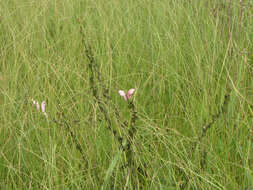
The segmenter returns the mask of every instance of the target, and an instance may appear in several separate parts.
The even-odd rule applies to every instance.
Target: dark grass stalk
[[[231,58],[232,56],[234,52],[233,53],[233,48],[231,44],[230,46],[230,40],[232,40],[232,20],[231,22],[232,18],[232,0],[228,0],[228,9],[227,16],[228,22],[227,20],[228,28],[228,39],[229,49],[228,54]]]
[[[243,22],[242,24],[243,16],[243,11],[244,7],[243,4],[243,0],[240,0],[240,32],[242,32]]]
[[[228,25],[228,41],[230,41],[231,37],[231,26],[232,12],[232,5],[231,7],[232,1],[230,0],[228,0],[228,11],[227,9],[228,13],[227,11]]]
[[[202,132],[200,136],[198,138],[198,142],[199,142],[205,137],[207,132],[211,127],[219,118],[220,116],[226,112],[226,107],[228,104],[230,96],[230,93],[229,93],[225,95],[223,103],[221,109],[216,114],[212,115],[212,118],[210,122],[202,127]]]
[[[120,116],[119,109],[112,103],[112,99],[109,95],[109,90],[104,83],[102,76],[95,61],[94,55],[92,49],[90,45],[86,43],[85,39],[85,35],[82,25],[80,31],[82,38],[82,42],[85,48],[85,54],[88,59],[89,63],[88,62],[88,67],[90,71],[90,86],[93,96],[98,104],[98,107],[101,112],[102,113],[107,124],[107,128],[113,133],[113,135],[117,140],[119,144],[121,149],[125,152],[126,158],[127,159],[125,165],[122,166],[123,168],[127,166],[131,176],[134,181],[136,181],[134,177],[137,172],[143,176],[147,176],[145,170],[141,167],[135,167],[133,155],[134,154],[133,149],[133,145],[134,139],[136,132],[136,128],[135,126],[137,118],[137,112],[133,100],[128,100],[128,107],[131,115],[129,123]],[[112,120],[108,114],[105,106],[112,107],[115,115],[116,119],[120,125],[121,128],[127,130],[127,135],[126,139],[127,139],[126,145],[123,145],[123,138],[117,131],[113,129],[112,124]],[[96,85],[96,81],[98,84],[102,91],[102,98],[99,94],[99,91]]]
[[[136,133],[136,128],[135,126],[137,118],[137,112],[133,100],[128,100],[128,107],[130,111],[131,117],[129,123],[128,123],[123,119],[121,117],[118,109],[115,105],[111,103],[111,98],[108,94],[109,90],[104,83],[101,76],[102,76],[95,61],[94,57],[93,52],[90,45],[87,45],[83,40],[84,45],[86,49],[85,54],[88,59],[89,63],[88,62],[88,67],[90,71],[90,83],[92,94],[98,104],[98,107],[101,112],[102,113],[107,124],[107,128],[112,132],[114,136],[117,140],[121,148],[125,152],[126,158],[126,162],[123,168],[127,167],[130,175],[134,183],[137,184],[136,177],[137,172],[144,176],[146,175],[145,170],[141,167],[135,167],[134,159],[133,156],[134,152],[133,151],[133,147],[134,137]],[[127,141],[126,145],[123,145],[123,138],[117,131],[113,129],[112,125],[112,121],[106,110],[106,105],[113,108],[115,116],[121,128],[126,129],[128,126],[127,134],[127,138],[126,136]],[[102,90],[102,97],[100,97],[99,92],[95,83],[96,80],[99,83]],[[83,31],[81,30],[83,37]]]
[[[82,158],[84,161],[86,167],[88,165],[88,161],[85,155],[84,151],[75,134],[72,130],[70,125],[65,117],[63,111],[61,114],[62,118],[63,117],[62,121],[60,121],[56,119],[52,119],[53,122],[57,124],[57,125],[61,127],[64,126],[66,130],[69,134],[72,140],[75,145],[76,149],[79,151],[82,156]]]
[[[228,104],[229,99],[230,95],[230,93],[229,93],[225,95],[223,103],[221,109],[216,114],[212,115],[211,120],[210,122],[202,126],[202,131],[200,135],[197,139],[198,140],[194,142],[192,150],[194,151],[196,148],[196,147],[206,135],[208,130],[209,130],[214,123],[218,120],[220,116],[226,112],[226,107]]]
[[[76,148],[78,150],[82,157],[82,159],[84,162],[79,164],[80,169],[81,167],[85,169],[81,171],[84,177],[88,168],[88,161],[87,156],[84,151],[81,145],[78,140],[77,136],[75,134],[72,130],[68,120],[66,118],[63,111],[62,111],[58,114],[60,119],[52,119],[53,122],[57,125],[61,127],[64,127],[65,129],[69,134],[72,140],[72,141]],[[97,176],[95,172],[94,174],[94,178],[95,177],[97,181],[101,181],[101,180],[98,175]],[[74,121],[75,123],[80,121]],[[95,168],[94,169],[95,171]]]
[[[128,100],[128,108],[131,114],[130,119],[128,126],[127,139],[127,143],[125,148],[127,161],[126,166],[128,167],[128,171],[132,179],[133,185],[133,189],[137,188],[138,184],[142,187],[144,183],[144,179],[145,178],[142,178],[147,176],[147,173],[145,169],[145,163],[144,166],[137,166],[135,162],[134,161],[134,152],[133,148],[136,131],[136,122],[138,118],[136,109],[133,100]],[[139,184],[138,182],[139,179]]]
[[[135,106],[132,100],[131,100],[129,101],[128,102],[128,107],[130,111],[131,115],[130,121],[129,123],[128,136],[128,140],[126,148],[127,156],[128,161],[127,159],[127,163],[130,166],[134,165],[133,164],[133,151],[132,147],[134,140],[134,136],[136,132],[136,128],[135,125],[137,118],[137,111],[135,110]]]
[[[97,69],[96,69],[94,57],[90,48],[90,46],[88,50],[86,50],[86,55],[89,60],[89,62],[88,66],[91,72],[90,81],[92,92],[94,97],[98,103],[99,108],[100,110],[103,114],[108,128],[113,134],[117,139],[120,145],[126,153],[127,161],[126,165],[131,166],[133,165],[133,154],[132,145],[136,131],[135,125],[137,118],[137,114],[133,101],[128,101],[128,107],[130,111],[131,115],[130,121],[128,125],[127,125],[126,121],[120,121],[122,120],[119,114],[119,112],[116,106],[114,106],[114,112],[117,119],[121,125],[121,127],[127,128],[125,127],[129,126],[127,137],[127,143],[124,147],[122,143],[123,138],[117,133],[117,131],[112,128],[112,122],[104,106],[109,104],[108,101],[112,100],[108,94],[107,95],[108,91],[105,87],[105,85],[101,85],[103,90],[103,100],[99,97],[97,87],[96,89],[94,81],[95,75],[99,77],[100,73]],[[101,82],[101,76],[96,79]]]
[[[206,135],[208,131],[216,121],[220,118],[222,114],[225,114],[227,105],[228,105],[229,100],[230,96],[230,92],[225,95],[223,103],[221,107],[221,110],[220,108],[217,114],[212,115],[211,121],[208,123],[202,126],[202,131],[197,141],[195,141],[192,148],[192,152],[194,152],[195,151],[197,146],[202,140]],[[200,161],[200,165],[201,169],[203,169],[207,166],[206,165],[207,152],[205,148],[204,149],[202,152],[201,160]],[[185,182],[180,185],[180,189],[185,189],[189,181],[189,180],[183,171],[179,168],[176,169],[180,171],[179,172],[184,180],[184,181]]]
[[[107,128],[113,133],[113,135],[117,140],[120,146],[120,150],[121,148],[125,153],[127,161],[126,165],[128,166],[128,171],[130,175],[132,178],[134,184],[137,184],[136,181],[134,177],[136,172],[135,173],[135,168],[133,162],[133,155],[132,144],[135,131],[134,125],[137,117],[133,102],[129,102],[129,108],[131,111],[131,121],[130,119],[128,134],[126,148],[123,144],[123,139],[121,135],[112,127],[112,123],[111,119],[106,110],[105,105],[111,106],[109,105],[108,100],[110,100],[110,98],[108,95],[108,91],[103,84],[101,86],[103,90],[103,98],[102,98],[98,95],[98,91],[95,85],[94,79],[97,75],[97,79],[100,84],[101,84],[99,71],[96,69],[94,57],[92,53],[90,46],[85,52],[87,57],[89,61],[88,67],[91,73],[90,79],[90,83],[93,96],[98,104],[98,107],[101,112],[102,113],[107,124]],[[120,120],[120,118],[118,110],[114,106],[114,112],[116,116],[117,120]],[[121,127],[124,126],[125,129],[125,122],[121,122],[119,121],[121,123]]]
[[[85,51],[85,55],[86,55],[89,61],[88,66],[89,69],[91,74],[90,77],[90,85],[93,97],[95,98],[95,100],[98,104],[99,109],[103,115],[105,120],[107,124],[107,128],[112,132],[114,136],[118,141],[120,145],[121,147],[122,145],[122,138],[112,126],[112,122],[107,112],[105,107],[106,103],[100,97],[98,93],[98,90],[95,84],[95,77],[97,77],[97,81],[101,81],[100,74],[98,71],[97,66],[95,62],[94,56],[90,46],[87,47]],[[105,97],[109,97],[107,93],[108,93],[107,90],[104,90],[103,96]]]
[[[89,69],[91,74],[90,77],[90,83],[92,94],[98,104],[99,109],[103,115],[106,121],[107,125],[107,127],[113,134],[117,139],[121,147],[123,146],[122,144],[123,138],[117,132],[117,131],[112,128],[112,122],[106,110],[105,105],[110,106],[108,107],[113,107],[114,113],[118,122],[120,126],[125,128],[127,126],[127,122],[123,120],[120,116],[118,108],[113,104],[111,102],[111,98],[109,95],[109,90],[104,83],[103,79],[102,81],[102,76],[95,61],[94,55],[92,49],[90,45],[86,43],[85,36],[84,28],[80,25],[80,33],[82,37],[82,44],[84,45],[85,49],[85,54],[89,61],[88,66]],[[96,85],[96,80],[100,86],[102,90],[102,94],[103,98],[100,97],[97,86]]]
[[[200,166],[202,170],[206,168],[206,164],[207,152],[205,147],[204,150],[203,149],[200,162]]]
[[[100,85],[102,89],[103,103],[104,101],[105,105],[109,105],[112,107],[115,114],[117,120],[121,127],[127,127],[127,121],[124,120],[120,115],[119,109],[117,108],[115,104],[112,103],[112,100],[110,96],[109,95],[109,90],[104,83],[104,80],[102,79],[102,75],[99,70],[98,67],[97,63],[95,61],[91,46],[86,42],[84,29],[80,22],[79,21],[80,27],[80,33],[82,37],[82,44],[84,45],[85,49],[85,54],[89,61],[89,65],[88,66],[93,76],[91,76],[90,81],[91,86],[93,86],[92,92],[93,90],[93,97],[94,95],[95,99],[98,99],[99,96],[98,95],[94,80],[97,80]]]
[[[62,127],[64,126],[66,130],[69,134],[76,148],[80,153],[82,156],[82,158],[86,165],[87,167],[88,162],[82,147],[80,143],[79,143],[77,138],[75,134],[71,129],[71,127],[65,116],[63,111],[61,111],[59,115],[58,113],[60,119],[53,118],[46,114],[46,112],[43,113],[45,114],[44,116],[46,117],[47,121],[52,121],[58,126]],[[25,102],[28,102],[28,98],[26,98]],[[80,121],[74,121],[75,123]]]
[[[95,86],[95,81],[94,83],[95,77],[100,85],[102,90],[103,102],[104,104],[109,106],[113,108],[114,113],[118,122],[121,126],[121,127],[125,127],[127,126],[127,122],[121,117],[119,113],[120,113],[118,108],[111,102],[112,100],[110,96],[109,95],[109,90],[104,83],[101,76],[102,76],[99,70],[98,71],[98,66],[95,62],[93,53],[92,52],[91,47],[86,45],[86,55],[89,60],[89,64],[88,66],[92,74],[90,81],[90,82],[92,89],[94,98],[98,100],[99,98],[96,87]],[[100,99],[101,101],[101,98]]]

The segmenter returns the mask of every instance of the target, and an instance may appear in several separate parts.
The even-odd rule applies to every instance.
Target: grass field
[[[0,5],[0,189],[24,189],[73,190],[82,189],[121,190],[125,189],[196,190],[253,190],[253,21],[252,16],[253,4],[251,0],[138,0],[119,1],[115,0],[75,0],[17,0],[7,1],[1,0]],[[126,102],[117,91],[122,90],[127,92],[131,88],[136,89]],[[46,102],[45,113],[41,108],[42,101]]]

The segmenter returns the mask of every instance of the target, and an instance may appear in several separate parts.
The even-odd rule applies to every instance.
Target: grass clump
[[[253,189],[252,161],[253,105],[252,11],[253,5],[250,0],[236,1],[229,0],[219,1],[202,0],[190,1],[152,1],[148,0],[119,2],[115,0],[109,1],[35,1],[0,1],[0,79],[1,83],[0,88],[0,189],[7,189],[239,189]],[[128,98],[121,98],[118,90],[135,89]],[[45,111],[36,110],[36,101],[46,103]]]

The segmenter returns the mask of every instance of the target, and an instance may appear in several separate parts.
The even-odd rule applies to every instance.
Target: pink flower
[[[129,90],[127,96],[128,99],[130,99],[133,94],[135,90],[135,88],[134,90],[133,88]]]
[[[40,110],[40,106],[38,102],[36,102],[36,107],[38,111]]]
[[[43,101],[40,106],[39,102],[32,99],[33,106],[34,105],[35,105],[37,110],[38,110],[39,112],[41,107],[41,111],[46,117],[47,115],[45,111],[46,101]]]
[[[123,90],[119,90],[118,93],[121,94],[119,95],[123,97],[125,101],[126,101],[131,98],[131,97],[133,94],[135,90],[136,89],[131,88],[128,92],[127,95]]]
[[[125,92],[122,90],[117,91],[119,92],[120,96],[122,96],[123,97],[125,101],[127,101],[127,97]]]
[[[44,100],[41,104],[41,110],[44,114],[45,112],[45,108],[46,102]]]

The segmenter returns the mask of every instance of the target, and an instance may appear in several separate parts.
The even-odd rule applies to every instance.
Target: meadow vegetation
[[[0,5],[0,189],[60,189],[86,189],[117,190],[126,189],[201,190],[210,189],[231,190],[236,189],[253,190],[253,21],[252,16],[253,4],[251,0],[129,0],[125,1],[111,0],[42,0],[17,0],[7,1],[1,0]],[[121,97],[118,91],[123,90],[127,93],[130,88],[135,89],[130,98]],[[40,110],[42,101],[45,109]]]

